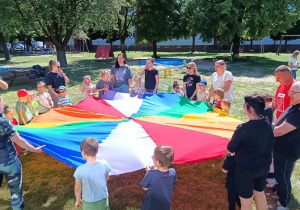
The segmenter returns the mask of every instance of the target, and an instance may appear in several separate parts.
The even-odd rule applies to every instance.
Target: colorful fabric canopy
[[[26,126],[20,126],[16,127],[21,136],[35,146],[46,145],[44,152],[71,166],[76,167],[86,162],[81,156],[80,143],[85,137],[95,137],[99,142],[99,151],[96,158],[107,160],[112,169],[112,174],[120,174],[137,170],[153,164],[151,157],[156,145],[168,145],[172,147],[175,155],[174,164],[188,164],[222,157],[235,128],[241,121],[220,110],[212,108],[208,103],[192,101],[175,93],[161,93],[153,95],[133,95],[109,91],[104,95],[105,99],[89,97],[75,106],[68,106],[63,108],[53,109],[47,113],[34,118],[32,122]]]

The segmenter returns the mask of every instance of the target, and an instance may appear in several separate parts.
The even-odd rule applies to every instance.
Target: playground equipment
[[[70,39],[67,46],[67,50],[71,55],[72,57],[72,54],[79,54],[79,53],[87,51],[89,55],[90,58],[90,54],[88,46],[86,39],[87,38],[79,38],[77,37],[75,38]],[[78,43],[78,45],[75,45],[75,41],[79,42]],[[84,58],[84,55],[83,56]]]
[[[300,35],[281,35],[280,42],[280,43],[277,50],[276,55],[278,55],[279,56],[281,48],[282,41],[284,37],[300,37]]]

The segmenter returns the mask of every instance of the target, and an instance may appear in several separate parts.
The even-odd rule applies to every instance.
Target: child
[[[102,95],[109,90],[114,90],[112,83],[112,82],[109,81],[110,75],[109,71],[107,70],[105,70],[100,73],[100,78],[101,76],[102,80],[99,80],[96,85],[96,89],[94,89],[94,92],[99,92],[99,96],[97,97],[101,98]]]
[[[209,93],[207,89],[206,90],[207,85],[207,81],[203,80],[201,80],[197,85],[197,92],[196,97],[197,99],[195,100],[199,101],[203,101],[202,102],[206,101],[207,97],[208,99]]]
[[[145,90],[145,89],[141,84],[141,77],[139,76],[135,76],[134,79],[135,84],[133,86],[131,90],[132,93],[137,94],[143,94]]]
[[[223,89],[219,88],[218,88],[214,90],[214,101],[213,106],[219,109],[221,109],[221,102],[224,97],[224,93]]]
[[[95,89],[95,86],[91,84],[91,77],[89,76],[84,76],[82,88],[81,86],[82,98],[82,100],[86,99],[88,97],[92,94],[94,89]]]
[[[3,117],[3,99],[0,93],[0,117]]]
[[[221,109],[231,115],[230,106],[231,106],[231,102],[227,99],[222,99],[221,104]]]
[[[222,170],[225,173],[227,173],[226,182],[226,186],[228,193],[228,200],[229,210],[235,210],[236,204],[241,208],[241,205],[239,197],[236,189],[235,182],[235,167],[236,169],[235,162],[235,158],[234,154],[231,156],[227,156],[225,160],[223,165]]]
[[[76,199],[75,206],[80,207],[83,201],[83,210],[88,209],[95,209],[108,210],[109,208],[107,182],[109,178],[109,172],[112,170],[106,160],[97,160],[96,156],[98,152],[98,140],[92,137],[87,137],[81,142],[80,146],[82,157],[88,161],[77,168],[74,174],[75,180],[75,193]]]
[[[173,89],[171,93],[178,93],[178,94],[183,96],[184,94],[180,87],[179,83],[176,81],[174,81],[173,85]]]
[[[274,96],[270,94],[267,94],[263,96],[263,97],[265,101],[265,103],[267,107],[270,106],[270,105],[272,102],[274,98]]]
[[[145,176],[139,185],[146,191],[142,204],[141,209],[143,210],[166,209],[171,209],[171,203],[172,197],[173,187],[177,180],[176,176],[176,172],[174,168],[167,169],[172,162],[174,158],[174,153],[171,147],[162,145],[160,145],[155,147],[153,158],[154,165],[158,168],[155,170],[148,170]]]
[[[38,82],[37,85],[38,92],[36,96],[36,101],[37,101],[39,105],[38,112],[39,110],[39,114],[43,114],[49,111],[54,105],[54,104],[51,97],[49,93],[45,92],[46,86],[45,82],[41,81],[42,82]]]
[[[33,116],[34,117],[38,116],[39,113],[38,108],[38,104],[35,100],[34,102],[34,93],[31,91],[29,91],[28,94],[28,102],[27,106]]]
[[[60,86],[59,89],[60,96],[58,100],[58,104],[61,108],[68,105],[72,105],[70,97],[67,95],[67,91],[65,86]]]
[[[26,90],[24,89],[20,89],[17,94],[18,94],[19,99],[16,104],[16,110],[19,117],[19,124],[22,125],[26,125],[31,121],[33,117],[27,106],[28,94]]]
[[[14,118],[14,109],[8,106],[9,105],[4,105],[3,112],[6,118],[14,125],[18,125],[18,121]],[[14,145],[16,149],[18,155],[20,155],[21,150],[19,145],[18,145],[14,143]]]

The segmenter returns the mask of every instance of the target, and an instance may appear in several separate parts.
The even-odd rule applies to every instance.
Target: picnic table
[[[12,74],[9,76],[4,76],[3,79],[7,81],[8,85],[9,86],[13,86],[11,85],[15,82],[13,81],[22,81],[27,82],[32,88],[36,80],[34,79],[30,79],[27,74],[31,69],[29,68],[19,68],[13,69],[15,68],[11,68],[6,70]]]

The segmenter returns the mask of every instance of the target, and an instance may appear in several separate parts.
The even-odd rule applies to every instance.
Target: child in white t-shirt
[[[207,81],[203,80],[201,80],[197,85],[197,89],[196,100],[198,101],[202,101],[202,102],[206,101],[209,95],[209,93],[207,89],[206,90],[207,85]]]
[[[131,93],[138,94],[144,94],[145,89],[142,85],[141,82],[141,78],[140,76],[136,76],[135,75],[134,80],[135,83],[131,89]]]
[[[83,83],[81,88],[82,96],[82,100],[83,100],[90,96],[90,94],[91,96],[95,88],[95,86],[91,84],[91,77],[89,76],[84,76]]]
[[[177,93],[182,96],[184,95],[183,91],[182,91],[180,86],[178,82],[176,81],[174,81],[173,86],[173,91],[172,89],[171,93]]]
[[[38,82],[37,85],[38,93],[36,95],[35,100],[38,102],[39,108],[38,107],[39,114],[43,114],[49,111],[54,105],[54,104],[50,95],[48,92],[45,92],[46,86],[45,82],[41,81],[42,82]]]

